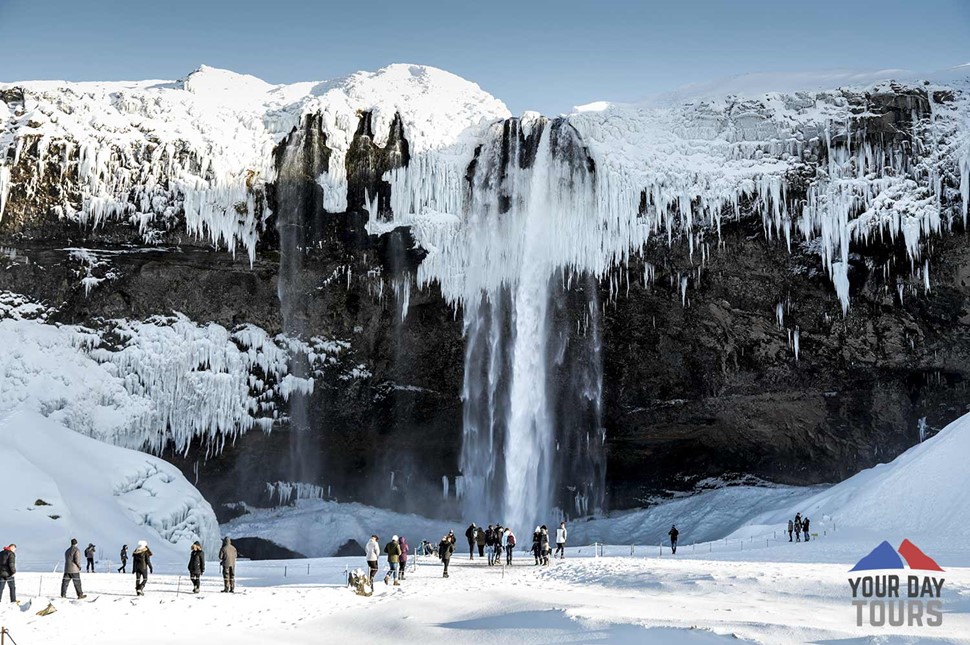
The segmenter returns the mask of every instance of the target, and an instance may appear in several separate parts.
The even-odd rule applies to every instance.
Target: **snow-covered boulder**
[[[211,506],[174,466],[153,456],[103,443],[74,432],[53,420],[34,412],[20,411],[0,419],[0,464],[0,513],[4,543],[17,542],[23,569],[28,569],[27,562],[52,566],[60,560],[72,536],[83,546],[93,542],[106,557],[116,561],[122,543],[134,547],[138,540],[147,539],[158,561],[179,560],[187,556],[192,542],[200,539],[210,557],[217,553],[220,541],[219,527]]]

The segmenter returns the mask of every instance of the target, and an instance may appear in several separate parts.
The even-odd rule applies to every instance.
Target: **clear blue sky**
[[[504,0],[363,0],[353,1],[237,0],[0,0],[0,82],[31,79],[116,80],[180,78],[203,63],[256,75],[272,83],[329,79],[361,69],[372,70],[393,62],[430,64],[469,78],[506,102],[514,113],[531,108],[551,115],[597,99],[628,101],[683,85],[743,73],[849,68],[862,70],[891,68],[931,71],[970,61],[970,0],[672,0],[668,2],[621,0],[508,1]]]

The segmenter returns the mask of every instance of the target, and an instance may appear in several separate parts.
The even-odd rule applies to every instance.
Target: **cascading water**
[[[568,124],[533,118],[505,122],[501,135],[493,137],[479,153],[471,180],[468,221],[475,244],[469,250],[465,319],[466,345],[464,399],[464,433],[461,460],[465,514],[472,518],[495,520],[521,529],[552,520],[557,508],[584,515],[602,506],[603,475],[600,424],[601,366],[597,316],[580,307],[582,333],[570,339],[570,330],[578,324],[563,307],[571,291],[554,287],[568,265],[569,221],[593,213],[595,201],[592,172],[585,153]],[[590,311],[598,312],[595,279],[582,291]]]
[[[277,159],[276,203],[277,230],[280,242],[280,268],[277,287],[284,334],[292,338],[305,339],[308,313],[308,297],[305,286],[304,257],[308,243],[312,235],[307,229],[322,201],[321,190],[315,179],[327,166],[325,139],[320,128],[319,119],[309,116],[292,132],[283,148],[278,150]],[[288,476],[291,483],[316,484],[319,476],[319,460],[318,429],[312,426],[309,411],[309,397],[307,393],[298,391],[290,393],[287,403],[289,415],[290,447]],[[293,351],[288,373],[299,378],[306,378],[310,375],[306,354]]]

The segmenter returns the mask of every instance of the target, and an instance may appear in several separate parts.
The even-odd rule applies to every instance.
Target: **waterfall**
[[[314,180],[327,165],[328,160],[323,152],[325,140],[318,118],[308,117],[291,134],[282,148],[277,150],[276,220],[280,243],[280,267],[277,288],[282,318],[283,334],[295,338],[304,338],[307,330],[308,301],[303,272],[304,255],[312,234],[308,227],[322,201],[319,185]],[[312,426],[309,411],[309,398],[306,392],[298,391],[290,394],[288,402],[290,447],[288,480],[315,485],[319,476],[319,448],[316,428]],[[299,378],[308,378],[310,370],[306,354],[297,352],[292,355],[288,373]]]
[[[602,377],[596,280],[589,276],[581,290],[558,286],[566,267],[574,264],[569,256],[575,230],[569,223],[593,215],[595,201],[593,175],[584,150],[567,123],[536,118],[509,121],[484,145],[474,165],[466,223],[471,244],[466,255],[464,326],[466,345],[463,397],[463,440],[460,467],[465,483],[463,506],[466,516],[481,522],[498,521],[526,531],[538,523],[551,523],[560,508],[583,515],[601,507],[603,483],[601,408]],[[577,297],[585,298],[578,308],[566,306]],[[572,334],[579,315],[581,334]]]

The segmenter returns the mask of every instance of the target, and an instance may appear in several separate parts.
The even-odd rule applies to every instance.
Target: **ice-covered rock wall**
[[[0,344],[11,349],[0,356],[0,414],[22,409],[38,412],[78,432],[119,446],[158,453],[167,448],[186,454],[193,446],[205,455],[217,453],[240,434],[256,429],[267,432],[286,419],[285,402],[295,393],[312,391],[315,377],[322,377],[324,370],[336,370],[349,344],[314,337],[305,342],[281,335],[273,337],[254,325],[243,325],[231,331],[216,323],[198,324],[181,315],[139,321],[117,320],[104,322],[99,329],[47,324],[32,315],[43,306],[37,303],[20,303],[7,320],[0,319]],[[288,372],[292,355],[300,354],[311,372],[300,378]],[[14,298],[0,296],[0,302]]]
[[[579,515],[599,506],[603,441],[603,317],[607,306],[664,272],[680,308],[689,309],[726,224],[756,222],[769,243],[793,254],[812,254],[832,285],[831,296],[846,316],[862,247],[883,246],[886,275],[903,271],[930,290],[935,273],[926,253],[930,239],[965,226],[970,192],[970,112],[965,78],[919,83],[884,82],[864,87],[670,100],[639,105],[597,104],[551,122],[533,113],[513,120],[501,103],[473,84],[431,67],[396,65],[330,82],[272,86],[252,78],[205,67],[176,83],[27,83],[0,89],[0,237],[35,241],[81,237],[94,242],[197,245],[246,250],[251,261],[278,249],[284,330],[332,325],[356,329],[360,292],[381,301],[393,291],[400,327],[393,342],[403,344],[412,301],[437,290],[464,320],[463,446],[457,460],[464,503],[484,514],[502,512],[489,499],[522,505],[522,495]],[[266,422],[252,363],[229,350],[173,352],[178,369],[145,356],[139,343],[131,339],[96,353],[139,396],[151,391],[184,396],[198,386],[212,390],[192,418],[156,407],[150,445],[172,442],[185,451],[196,438],[218,451],[224,439]],[[763,313],[787,328],[790,351],[802,362],[809,350],[788,296],[774,299]],[[96,251],[74,257],[86,293],[115,288]],[[687,265],[676,269],[651,265],[657,245],[688,250]],[[301,303],[342,287],[344,312],[301,309]],[[294,263],[326,243],[314,232],[335,222],[315,270],[326,270],[322,279]],[[301,388],[302,373],[278,372],[273,398]],[[214,361],[210,376],[200,377],[189,366],[196,361]],[[377,383],[375,392],[409,392],[407,384]],[[194,343],[173,327],[165,343]],[[360,243],[357,222],[377,242]],[[899,250],[909,267],[889,266]],[[287,239],[290,223],[304,230]]]

